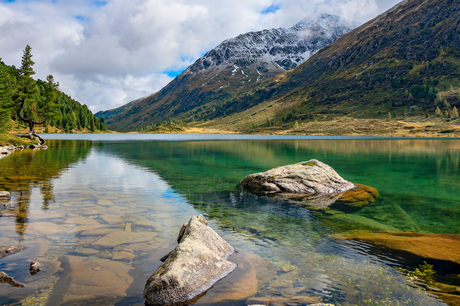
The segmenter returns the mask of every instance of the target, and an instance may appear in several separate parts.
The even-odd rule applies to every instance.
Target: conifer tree
[[[35,73],[32,66],[35,64],[32,59],[31,47],[27,45],[24,51],[21,63],[21,67],[15,71],[16,77],[17,77],[18,87],[16,91],[13,96],[14,103],[19,106],[17,109],[17,114],[20,120],[21,120],[29,125],[29,130],[28,134],[22,136],[33,139],[33,137],[38,138],[43,145],[45,141],[41,137],[36,134],[35,129],[35,124],[43,124],[46,120],[37,123],[34,112],[26,118],[25,118],[22,113],[26,103],[32,103],[33,99],[32,95],[36,92],[35,83],[31,76]]]
[[[57,97],[58,93],[59,83],[54,81],[54,77],[52,75],[48,75],[46,79],[44,94],[44,97],[39,109],[39,115],[49,121],[56,121],[59,117],[59,110],[61,107],[57,102]]]
[[[437,106],[435,111],[435,115],[437,116],[441,116],[442,114],[441,110],[440,110],[439,106]]]
[[[452,119],[456,119],[460,117],[459,116],[457,108],[454,106],[451,112],[451,117]]]
[[[0,66],[0,132],[5,131],[8,127],[9,122],[10,124],[11,115],[11,111],[13,106],[11,94],[11,80],[8,73]]]
[[[33,139],[38,139],[42,145],[46,142],[36,133],[34,125],[43,124],[49,120],[57,119],[59,114],[57,111],[60,106],[56,103],[56,99],[58,92],[58,88],[59,84],[55,82],[53,76],[49,75],[45,84],[44,97],[38,99],[37,103],[34,103],[34,95],[38,95],[37,83],[31,78],[35,73],[32,66],[35,64],[32,59],[31,47],[27,45],[24,51],[21,63],[21,67],[15,71],[18,84],[17,89],[13,96],[13,100],[17,108],[16,111],[18,118],[29,125],[29,132],[21,136]],[[30,109],[29,115],[24,115],[23,112],[26,107]]]

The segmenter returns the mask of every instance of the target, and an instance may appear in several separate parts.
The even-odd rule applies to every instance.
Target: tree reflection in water
[[[1,203],[0,210],[0,214],[5,218],[15,218],[16,226],[16,231],[21,239],[23,239],[29,220],[29,212],[32,194],[35,188],[39,192],[42,198],[42,209],[47,211],[54,202],[53,185],[53,180],[58,177],[66,169],[87,156],[92,146],[92,141],[49,141],[49,150],[31,150],[17,151],[6,158],[0,160],[0,190],[4,190],[10,192],[12,196],[10,200]]]

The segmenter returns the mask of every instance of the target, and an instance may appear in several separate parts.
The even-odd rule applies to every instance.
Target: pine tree
[[[437,106],[435,111],[435,115],[439,117],[440,115],[441,117],[442,113],[439,107],[440,106]]]
[[[44,94],[44,96],[41,102],[38,112],[40,117],[44,118],[48,121],[56,121],[59,117],[59,110],[62,106],[57,103],[57,99],[58,93],[59,83],[54,81],[54,77],[52,75],[48,75],[46,79]]]
[[[391,121],[392,120],[392,116],[390,111],[388,114],[388,121]]]
[[[43,124],[46,120],[42,122],[37,122],[33,111],[29,112],[29,116],[24,117],[22,113],[25,108],[32,108],[33,104],[33,96],[36,92],[36,84],[32,77],[35,73],[32,66],[35,64],[32,60],[31,48],[28,44],[24,50],[21,63],[21,67],[15,71],[18,84],[17,89],[12,97],[15,104],[18,118],[29,125],[29,130],[28,134],[22,136],[33,139],[32,136],[39,139],[43,145],[45,141],[35,133],[35,124]]]
[[[32,77],[35,73],[33,69],[34,62],[32,59],[31,47],[27,45],[23,53],[20,69],[15,69],[14,74],[17,80],[17,87],[13,95],[13,100],[18,118],[29,125],[29,132],[21,137],[40,140],[41,145],[46,142],[35,132],[35,125],[59,119],[60,112],[58,111],[60,106],[57,102],[57,96],[60,94],[58,90],[59,83],[55,82],[53,76],[49,75],[46,82],[40,81],[35,81]],[[41,90],[45,91],[41,97],[40,94]]]
[[[451,112],[451,117],[452,119],[456,119],[460,117],[459,116],[457,108],[454,106]]]

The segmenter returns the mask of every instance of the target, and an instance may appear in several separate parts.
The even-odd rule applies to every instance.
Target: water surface
[[[335,240],[329,235],[356,230],[384,230],[447,234],[459,234],[460,204],[459,178],[460,144],[459,140],[342,138],[216,135],[87,135],[48,135],[50,149],[43,151],[24,151],[0,160],[0,190],[9,190],[13,196],[11,200],[4,203],[0,220],[0,244],[20,244],[28,246],[27,250],[0,261],[0,269],[28,286],[24,289],[16,289],[0,283],[0,304],[29,305],[143,305],[142,291],[146,280],[162,263],[158,260],[173,248],[180,226],[194,214],[201,213],[210,221],[210,226],[253,262],[257,275],[257,296],[291,297],[296,296],[312,296],[337,305],[443,305],[436,297],[421,291],[401,270],[411,271],[424,260],[399,254],[360,242]],[[344,179],[376,187],[381,195],[376,202],[360,210],[347,211],[340,208],[316,210],[278,200],[250,195],[236,185],[247,175],[279,166],[313,159],[318,159],[333,167]],[[232,281],[223,279],[196,304],[231,305],[246,305],[246,298],[225,303],[221,298]],[[458,267],[447,267],[436,263],[439,276],[457,285]],[[38,260],[44,264],[44,270],[33,277],[27,273],[29,260]]]

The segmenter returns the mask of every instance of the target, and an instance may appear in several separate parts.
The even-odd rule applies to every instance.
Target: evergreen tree
[[[32,66],[35,64],[32,60],[31,48],[28,44],[24,50],[21,63],[21,67],[15,71],[18,84],[17,89],[13,96],[13,100],[17,108],[16,112],[20,120],[21,120],[29,125],[29,133],[23,136],[33,139],[32,136],[39,139],[43,145],[45,141],[35,133],[35,124],[43,124],[46,120],[39,122],[36,121],[35,114],[32,109],[28,116],[24,117],[22,113],[25,107],[29,107],[33,106],[33,96],[36,92],[36,84],[32,77],[35,73]]]
[[[39,115],[49,121],[54,121],[59,118],[59,109],[62,107],[57,102],[59,83],[54,81],[54,77],[52,75],[48,75],[46,79],[43,101],[42,102],[39,109]]]
[[[11,80],[8,73],[0,65],[0,132],[7,130],[11,119],[11,113],[13,105],[12,101],[11,92]]]
[[[451,112],[451,117],[452,119],[456,119],[460,117],[459,116],[457,108],[454,106]]]
[[[442,113],[439,107],[440,106],[437,106],[435,111],[435,115],[439,117],[440,115],[441,117]]]
[[[388,114],[388,121],[391,121],[392,120],[392,116],[390,111]]]

